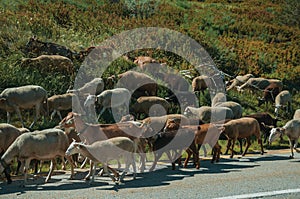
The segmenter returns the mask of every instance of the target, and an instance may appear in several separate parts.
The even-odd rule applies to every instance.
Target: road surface
[[[254,154],[247,155],[244,157],[236,156],[231,160],[227,156],[223,156],[218,164],[211,164],[209,160],[202,160],[200,170],[196,170],[189,164],[189,168],[172,171],[169,164],[160,164],[158,169],[153,172],[147,172],[137,175],[137,179],[133,180],[132,175],[127,176],[124,184],[116,185],[107,177],[102,177],[96,176],[94,184],[90,184],[81,179],[87,174],[87,171],[77,170],[76,180],[68,180],[69,174],[64,171],[57,171],[48,184],[43,183],[45,176],[39,178],[35,180],[31,179],[26,187],[20,187],[22,180],[14,180],[11,185],[7,185],[6,182],[0,182],[0,198],[52,198],[70,198],[74,199],[79,198],[128,198],[132,199],[137,198],[158,198],[162,199],[167,198],[242,198],[300,198],[300,154],[295,153],[295,159],[289,159],[289,150],[269,151],[265,155]]]

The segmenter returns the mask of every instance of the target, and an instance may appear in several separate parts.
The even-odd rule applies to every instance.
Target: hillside
[[[57,43],[78,52],[91,46],[95,46],[114,35],[118,34],[123,31],[141,27],[161,27],[177,31],[194,39],[206,49],[219,69],[231,76],[242,74],[251,73],[257,76],[281,79],[284,83],[284,88],[292,92],[294,101],[293,108],[299,108],[300,70],[300,34],[299,15],[300,2],[296,0],[274,0],[270,1],[260,0],[206,0],[202,1],[170,0],[159,1],[147,0],[134,1],[126,0],[115,1],[103,0],[81,0],[75,1],[69,0],[59,1],[55,0],[49,1],[15,1],[6,0],[1,1],[0,18],[1,27],[0,36],[0,92],[6,88],[29,84],[37,84],[42,86],[52,94],[64,93],[72,84],[73,80],[61,73],[53,73],[45,74],[38,71],[21,67],[21,60],[25,57],[24,48],[30,37],[34,35],[40,40]],[[130,52],[132,56],[150,54],[155,58],[178,70],[194,68],[189,63],[174,54],[151,49]],[[130,63],[118,59],[113,65],[113,70],[106,71],[106,76],[121,72],[131,67]],[[232,93],[233,97],[239,97],[241,101],[254,105],[255,97],[247,95],[240,96],[236,93]],[[269,110],[273,112],[273,107],[262,107],[259,111]],[[1,121],[5,121],[5,113],[1,112]],[[75,62],[76,68],[80,67],[81,62]],[[246,114],[254,110],[246,108]]]

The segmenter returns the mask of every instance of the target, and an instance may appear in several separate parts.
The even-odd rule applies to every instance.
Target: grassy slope
[[[210,0],[202,2],[195,1],[167,0],[159,2],[148,0],[146,4],[135,5],[132,1],[123,0],[121,4],[112,4],[104,0],[82,0],[76,1],[66,0],[62,2],[54,0],[50,1],[6,1],[1,1],[0,20],[1,25],[0,38],[0,90],[10,87],[31,84],[39,84],[48,90],[50,94],[64,93],[73,82],[63,74],[42,74],[37,70],[29,70],[20,68],[20,59],[26,56],[21,52],[31,35],[36,35],[40,40],[58,43],[78,51],[90,46],[99,44],[106,39],[125,30],[146,26],[163,27],[175,30],[187,35],[199,42],[210,54],[219,69],[231,75],[250,73],[269,78],[280,78],[285,84],[285,88],[293,92],[293,109],[299,108],[300,62],[299,56],[300,52],[300,35],[299,24],[294,20],[295,16],[288,15],[292,9],[299,9],[299,2],[291,0],[296,6],[291,8],[279,0],[268,1],[260,0],[238,1]],[[194,68],[174,54],[152,50],[152,56],[162,61],[166,61],[170,66],[179,69]],[[266,110],[273,113],[273,107],[256,108],[256,96],[246,94],[240,95],[234,92],[230,92],[230,97],[236,97],[245,104],[245,114]],[[106,76],[125,70],[123,60],[114,62],[110,70],[106,71]],[[145,54],[145,51],[134,51],[131,55]],[[1,122],[5,121],[5,113],[1,112]],[[126,68],[133,67],[127,63]],[[81,63],[75,63],[78,68]]]

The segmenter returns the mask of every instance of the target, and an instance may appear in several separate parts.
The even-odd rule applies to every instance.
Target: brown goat
[[[127,71],[123,73],[118,75],[117,77],[113,76],[109,77],[107,80],[107,86],[112,88],[117,81],[117,83],[116,87],[122,87],[126,88],[130,91],[132,92],[134,91],[133,95],[136,99],[137,98],[141,96],[156,96],[157,92],[158,86],[154,79],[147,75],[146,74],[134,71]]]
[[[258,98],[258,107],[260,107],[263,103],[267,103],[268,104],[269,102],[274,103],[275,101],[276,96],[281,92],[282,88],[282,86],[278,86],[277,84],[272,83],[264,89],[263,93],[263,97]]]
[[[194,132],[195,134],[194,143],[198,145],[198,149],[200,149],[201,145],[208,144],[212,147],[213,155],[213,157],[211,161],[213,163],[214,161],[218,162],[220,157],[221,151],[221,147],[218,143],[219,135],[220,137],[220,132],[217,127],[212,124],[203,124],[201,125],[188,125],[182,126],[182,129],[187,129]],[[175,120],[170,118],[167,122],[166,126],[163,131],[175,130],[179,129],[179,123]],[[184,161],[188,162],[188,158]],[[206,133],[210,132],[209,133],[209,134]]]
[[[277,121],[279,121],[279,119],[277,118],[273,118],[270,114],[266,112],[261,112],[263,113],[256,113],[244,116],[254,118],[259,122],[260,128],[264,136],[264,140],[263,143],[267,143],[266,142],[270,134],[270,131],[272,127],[277,127]]]
[[[228,137],[229,141],[228,142],[227,149],[231,148],[232,154],[231,152],[230,158],[233,158],[234,153],[233,148],[234,148],[234,144],[238,138],[245,138],[247,142],[247,145],[245,150],[242,155],[243,156],[245,155],[248,149],[251,144],[251,135],[255,135],[257,140],[261,147],[261,154],[263,154],[264,153],[261,139],[259,123],[256,119],[247,117],[243,117],[238,119],[232,120],[222,125],[220,129],[223,134]]]
[[[149,171],[153,171],[158,161],[164,152],[168,155],[169,160],[173,161],[172,162],[172,169],[175,170],[175,162],[177,161],[180,166],[181,164],[181,154],[182,150],[186,150],[188,156],[185,161],[184,163],[184,167],[186,167],[189,159],[192,154],[195,157],[196,167],[198,169],[200,168],[199,157],[199,153],[195,144],[194,139],[194,132],[187,129],[181,129],[172,131],[164,132],[160,132],[153,136],[148,138],[147,140],[150,147],[154,153],[154,161]],[[171,156],[171,151],[175,152],[175,156]]]

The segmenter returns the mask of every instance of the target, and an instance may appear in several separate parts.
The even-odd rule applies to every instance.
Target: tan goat
[[[253,118],[243,117],[244,118],[235,119],[228,122],[224,124],[220,127],[221,133],[225,133],[223,134],[228,137],[229,141],[228,142],[227,148],[229,149],[230,148],[231,149],[231,153],[230,158],[233,158],[234,152],[233,148],[235,143],[238,138],[245,138],[247,142],[247,145],[245,150],[242,155],[243,156],[246,154],[248,149],[251,144],[251,135],[255,135],[257,140],[261,147],[261,154],[263,154],[264,153],[263,148],[260,131],[260,127],[258,122],[257,120]]]

